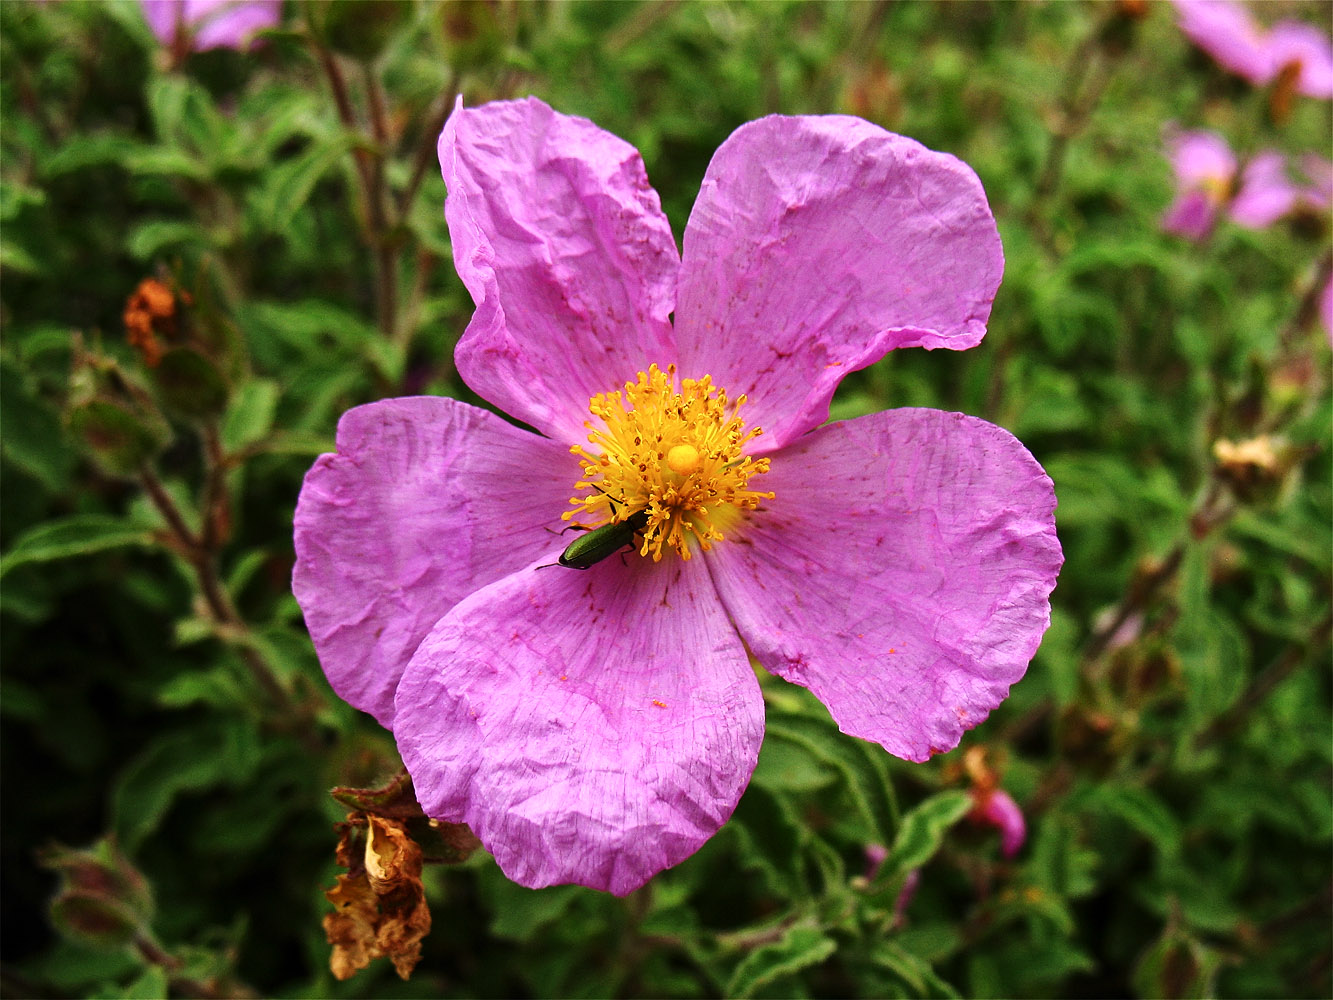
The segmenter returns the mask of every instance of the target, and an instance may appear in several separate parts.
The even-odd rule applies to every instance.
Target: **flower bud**
[[[310,25],[317,35],[330,49],[363,62],[371,62],[387,47],[393,36],[412,16],[412,5],[402,0],[311,0],[307,7]]]
[[[462,72],[495,62],[503,50],[509,34],[507,20],[498,0],[457,0],[451,3],[437,5],[435,9],[438,13],[445,49],[451,65]]]
[[[106,473],[115,476],[130,476],[168,444],[171,438],[171,429],[146,390],[131,379],[115,360],[86,349],[80,340],[76,339],[65,414],[66,427],[83,450]]]
[[[60,874],[61,883],[50,905],[52,921],[62,932],[102,949],[117,948],[151,935],[150,926],[154,908],[149,883],[119,850],[110,838],[105,838],[86,849],[73,849],[55,844],[38,853],[39,864]]]

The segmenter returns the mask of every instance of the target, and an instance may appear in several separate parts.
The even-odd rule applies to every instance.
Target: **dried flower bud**
[[[324,918],[326,936],[333,949],[329,963],[336,978],[347,979],[378,957],[388,956],[402,979],[407,980],[420,956],[420,943],[432,924],[421,881],[423,862],[462,862],[481,845],[466,825],[427,819],[416,800],[410,776],[404,770],[382,787],[361,789],[342,787],[331,790],[335,800],[354,810],[338,828],[341,834],[336,854],[338,862],[349,870],[325,896],[340,909]]]
[[[148,367],[155,368],[160,363],[164,349],[163,340],[170,342],[178,337],[177,297],[165,284],[154,278],[145,278],[126,302],[123,318],[129,343],[139,351]],[[182,294],[182,300],[188,303],[188,295]]]
[[[400,978],[407,980],[420,957],[421,942],[432,922],[421,882],[422,853],[401,821],[352,813],[343,828],[336,856],[349,869],[325,895],[338,909],[324,918],[323,924],[328,941],[333,947],[329,965],[336,978],[345,981],[376,958],[389,956]],[[362,839],[365,846],[358,853],[356,846]]]
[[[1281,438],[1265,434],[1257,437],[1236,442],[1226,439],[1218,439],[1212,448],[1217,464],[1216,472],[1218,477],[1228,484],[1239,499],[1247,502],[1271,501],[1278,495],[1301,456],[1299,451]]]

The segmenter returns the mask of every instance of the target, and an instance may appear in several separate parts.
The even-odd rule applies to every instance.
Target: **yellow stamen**
[[[682,380],[676,389],[674,364],[663,371],[655,364],[619,391],[592,396],[589,409],[598,422],[587,421],[589,449],[577,444],[571,450],[580,457],[584,475],[574,489],[591,493],[570,499],[575,509],[561,515],[592,527],[621,522],[639,511],[648,510],[647,523],[639,534],[639,554],[661,560],[664,549],[672,549],[685,559],[690,558],[691,539],[704,551],[740,523],[744,510],[753,510],[775,494],[747,489],[749,477],[769,471],[769,458],[753,459],[742,454],[744,446],[762,432],[759,427],[746,428],[737,413],[746,400],[743,395],[729,406],[726,393],[712,384],[711,376]]]

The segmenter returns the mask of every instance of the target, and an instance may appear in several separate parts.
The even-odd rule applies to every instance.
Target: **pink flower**
[[[1291,212],[1297,205],[1301,192],[1288,178],[1285,158],[1281,153],[1270,150],[1256,154],[1245,165],[1237,192],[1229,207],[1229,214],[1233,222],[1246,228],[1255,229],[1265,228]]]
[[[1294,73],[1294,90],[1307,96],[1326,99],[1333,98],[1333,48],[1328,35],[1311,25],[1292,21],[1284,21],[1275,25],[1268,37],[1268,50],[1274,78],[1285,71]]]
[[[1244,5],[1233,0],[1173,0],[1181,31],[1194,43],[1210,55],[1224,68],[1257,85],[1262,85],[1272,79],[1271,58],[1266,47],[1266,35]]]
[[[144,15],[152,31],[163,45],[183,52],[204,50],[221,47],[243,48],[249,45],[254,35],[262,30],[279,26],[281,21],[282,0],[141,0]]]
[[[1022,675],[1049,621],[1048,599],[1061,563],[1050,479],[1008,431],[963,414],[905,408],[824,426],[840,379],[900,346],[967,348],[980,342],[1003,266],[999,236],[977,177],[961,162],[853,117],[770,117],[742,126],[715,153],[687,226],[681,255],[636,151],[620,139],[532,99],[455,110],[438,142],[456,267],[478,306],[456,352],[458,370],[476,392],[538,434],[451,398],[399,398],[354,408],[340,420],[336,453],[322,456],[307,475],[296,510],[294,589],[329,681],[342,697],[392,729],[427,815],[469,824],[509,877],[529,887],[574,882],[623,894],[691,854],[729,818],[753,771],[763,733],[763,699],[747,652],[775,674],[812,689],[844,730],[916,762],[956,746]],[[554,534],[572,520],[634,540],[630,549],[580,571],[552,565],[570,540]]]
[[[1327,35],[1313,26],[1293,21],[1282,21],[1268,31],[1258,24],[1244,5],[1234,0],[1173,0],[1182,32],[1226,69],[1257,86],[1267,85],[1284,73],[1292,73],[1295,90],[1310,97],[1333,98],[1333,49]]]
[[[1237,168],[1236,158],[1223,138],[1211,132],[1196,131],[1172,135],[1167,138],[1168,151],[1177,180],[1177,196],[1160,223],[1165,231],[1197,241],[1206,239],[1214,228],[1219,212],[1229,199]]]
[[[1013,858],[1021,848],[1026,838],[1026,825],[1021,809],[1010,795],[1001,789],[978,788],[975,793],[977,803],[974,815],[978,821],[995,827],[999,830],[1001,838],[1001,851],[1006,858]]]
[[[1295,209],[1302,196],[1301,190],[1287,178],[1285,158],[1277,151],[1267,150],[1254,155],[1237,179],[1238,162],[1224,139],[1212,132],[1194,131],[1169,136],[1167,141],[1170,158],[1176,175],[1177,196],[1161,220],[1165,231],[1196,241],[1207,240],[1224,210],[1236,224],[1253,229],[1265,228]]]

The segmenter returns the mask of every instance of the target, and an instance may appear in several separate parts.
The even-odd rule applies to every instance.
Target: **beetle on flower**
[[[907,408],[824,425],[839,380],[901,346],[968,348],[980,342],[1004,265],[998,234],[979,181],[964,163],[854,117],[769,117],[742,126],[714,154],[678,250],[636,150],[586,120],[558,114],[535,98],[455,110],[438,141],[456,268],[478,307],[455,353],[460,374],[477,393],[539,434],[446,397],[395,398],[351,409],[339,423],[336,454],[322,455],[306,477],[295,517],[295,589],[325,671],[338,694],[392,730],[427,815],[468,824],[511,879],[531,887],[574,882],[623,895],[691,854],[729,818],[754,769],[763,733],[763,699],[746,648],[768,671],[812,690],[843,730],[916,762],[952,748],[1002,700],[1024,672],[1049,622],[1049,599],[1061,562],[1050,479],[1010,433],[972,416]],[[581,572],[550,566],[568,542],[556,533],[571,522],[593,530],[635,519],[627,555],[593,561]]]

